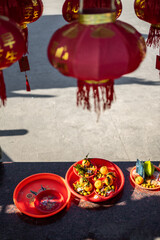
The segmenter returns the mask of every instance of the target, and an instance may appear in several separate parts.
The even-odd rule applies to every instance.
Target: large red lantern
[[[160,47],[160,1],[158,0],[135,0],[134,4],[135,14],[136,14],[138,18],[151,24],[148,36],[146,43],[146,45],[150,47],[153,46],[154,48],[159,47]],[[160,70],[160,56],[157,55],[156,66],[156,68]]]
[[[66,25],[56,31],[51,38],[48,47],[48,58],[51,64],[60,71],[63,75],[74,77],[78,79],[78,87],[77,98],[78,104],[83,104],[84,108],[90,109],[89,94],[92,88],[95,102],[95,109],[99,114],[100,110],[100,101],[102,101],[103,109],[109,108],[113,99],[114,88],[113,90],[114,79],[119,78],[123,75],[131,72],[138,68],[146,53],[146,47],[144,39],[136,29],[130,25],[122,21],[116,20],[116,11],[107,11],[104,5],[103,9],[104,13],[102,13],[102,9],[96,9],[97,12],[93,13],[84,14],[84,12],[90,12],[91,9],[83,8],[83,13],[79,15],[79,20]],[[100,97],[100,93],[102,93],[102,97]]]
[[[10,66],[21,58],[25,51],[25,40],[24,35],[20,27],[15,23],[10,20],[6,17],[2,16],[0,16],[0,95],[3,105],[5,104],[6,96],[5,85],[3,77],[3,73],[2,70]]]
[[[0,3],[0,15],[3,15],[8,17],[11,19],[12,19],[20,25],[25,35],[26,43],[26,50],[24,55],[19,61],[20,70],[21,72],[25,72],[26,80],[26,90],[30,92],[30,88],[28,80],[26,73],[26,71],[30,70],[29,62],[26,53],[28,53],[28,29],[27,24],[32,23],[38,20],[41,16],[43,12],[43,5],[42,0],[1,0]]]
[[[71,22],[78,19],[79,13],[79,0],[65,0],[65,1],[62,8],[62,14],[64,18],[67,22]],[[96,2],[92,0],[87,0],[89,1],[85,2],[85,5],[87,5],[87,8],[103,8],[103,2],[105,2],[105,0],[97,1]],[[117,18],[121,15],[122,9],[122,4],[121,0],[115,0],[116,12],[116,18]]]

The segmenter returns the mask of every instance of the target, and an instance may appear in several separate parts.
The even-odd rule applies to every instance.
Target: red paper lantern
[[[24,35],[20,27],[15,23],[10,20],[6,17],[2,16],[0,16],[0,95],[3,105],[5,104],[6,96],[5,87],[2,70],[10,66],[21,58],[25,51],[25,40]]]
[[[151,24],[148,36],[146,43],[146,45],[150,47],[153,46],[154,48],[156,47],[160,47],[160,1],[158,0],[135,0],[134,4],[135,14],[136,14],[138,18]],[[160,56],[157,55],[156,60],[156,69],[160,70]]]
[[[130,25],[124,22],[116,20],[116,12],[107,12],[109,13],[81,14],[79,16],[79,20],[66,25],[56,31],[51,38],[48,47],[48,58],[51,64],[60,71],[63,75],[74,77],[78,79],[78,87],[77,98],[78,104],[82,104],[90,110],[89,93],[92,87],[95,101],[95,109],[98,113],[100,110],[100,96],[99,87],[102,93],[103,109],[110,107],[113,97],[114,90],[113,87],[114,79],[119,78],[123,75],[131,72],[138,68],[146,53],[146,47],[144,39],[136,29]],[[89,9],[85,9],[86,13]]]
[[[146,41],[147,46],[160,47],[160,1],[158,0],[135,0],[134,4],[135,14],[136,14],[138,18],[151,24],[149,33],[148,37],[147,42]]]
[[[26,50],[24,54],[25,54],[28,52],[28,29],[27,24],[32,23],[38,20],[41,16],[43,12],[43,5],[42,0],[1,0],[0,3],[0,15],[3,15],[8,17],[11,19],[12,19],[20,25],[25,35],[26,41]],[[27,76],[26,71],[30,70],[29,61],[28,62],[28,57],[25,55],[19,61],[20,70],[21,72],[25,72],[26,82],[26,90],[29,91],[30,91],[30,87]]]
[[[65,0],[65,1],[62,8],[62,14],[64,18],[67,22],[71,22],[78,19],[79,13],[79,0]],[[103,2],[105,2],[105,0],[99,1],[87,0],[85,3],[85,5],[89,8],[102,8],[103,6]],[[121,0],[115,0],[116,12],[116,18],[117,18],[121,15],[122,9],[122,4]]]
[[[27,24],[37,21],[41,16],[43,12],[43,5],[42,0],[1,0],[0,3],[0,15],[2,15],[6,16],[11,19],[12,19],[16,22],[21,25],[22,28],[26,35],[26,41],[28,41],[28,33]]]

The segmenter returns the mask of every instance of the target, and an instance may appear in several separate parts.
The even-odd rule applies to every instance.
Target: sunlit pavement
[[[72,162],[80,160],[89,153],[89,157],[97,157],[114,161],[136,161],[137,158],[144,160],[159,161],[160,151],[160,135],[159,131],[160,119],[160,89],[159,72],[155,68],[156,55],[159,53],[159,49],[148,48],[146,57],[139,68],[134,72],[123,77],[115,81],[115,87],[116,99],[109,110],[102,111],[98,123],[97,116],[93,109],[89,111],[76,106],[76,96],[77,86],[76,79],[63,76],[55,69],[50,64],[47,57],[47,47],[52,34],[59,28],[67,23],[63,18],[61,14],[62,5],[64,1],[60,0],[44,0],[44,12],[42,17],[36,22],[28,25],[29,33],[29,56],[30,69],[27,73],[31,88],[31,92],[25,92],[25,74],[20,72],[18,62],[4,71],[4,75],[7,91],[7,102],[6,106],[0,108],[0,145],[3,152],[2,157],[2,161],[24,162],[27,161],[32,162],[36,161],[43,162]],[[135,16],[133,5],[134,1],[123,0],[123,10],[119,20],[124,21],[134,26],[146,39],[147,37],[150,25],[142,21]]]

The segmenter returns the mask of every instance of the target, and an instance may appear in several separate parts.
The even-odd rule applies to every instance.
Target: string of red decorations
[[[26,90],[30,92],[30,87],[26,72],[30,70],[30,68],[27,54],[28,52],[28,29],[27,24],[32,23],[38,20],[41,16],[43,12],[43,5],[42,0],[1,0],[0,3],[0,15],[4,15],[18,23],[23,31],[25,36],[25,46],[26,46],[24,54],[20,60],[19,61],[20,72],[25,72],[26,82]]]
[[[6,17],[2,16],[0,16],[0,64],[0,97],[3,105],[5,105],[6,99],[6,89],[2,70],[9,67],[10,66],[21,58],[25,51],[25,40],[24,35],[20,27],[15,23]]]

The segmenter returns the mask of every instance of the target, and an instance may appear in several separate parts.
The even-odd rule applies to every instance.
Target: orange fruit
[[[143,177],[139,176],[138,176],[135,178],[135,182],[139,185],[143,183],[144,181]]]
[[[111,186],[113,183],[113,176],[109,175],[104,179],[104,183],[107,185]]]
[[[84,190],[88,192],[92,191],[93,187],[93,185],[89,182],[84,186]]]
[[[102,166],[100,169],[100,173],[104,175],[106,175],[108,172],[108,170],[107,166]]]
[[[101,180],[96,180],[94,184],[95,188],[100,189],[103,187],[103,184]]]
[[[89,167],[90,165],[90,161],[88,159],[84,159],[82,162],[82,166]]]

